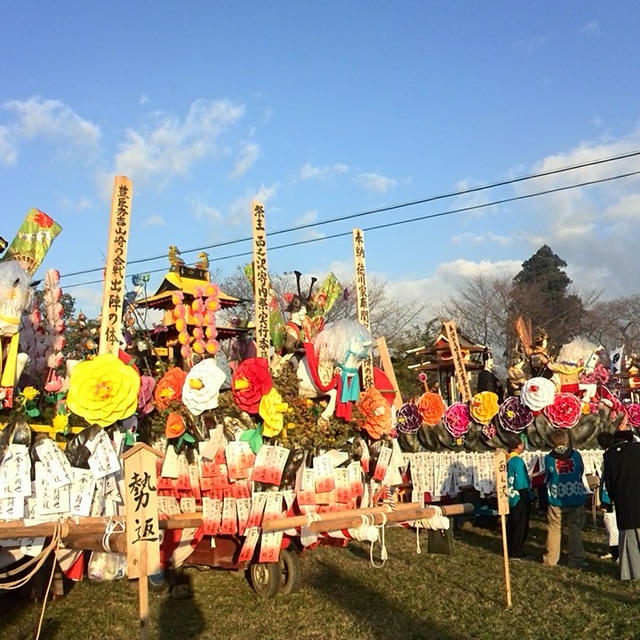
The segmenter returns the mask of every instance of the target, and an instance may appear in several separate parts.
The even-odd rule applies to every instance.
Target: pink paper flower
[[[137,410],[139,415],[146,415],[155,409],[155,405],[153,393],[156,383],[155,379],[151,376],[143,375],[140,379],[141,383],[138,395],[138,403]]]
[[[576,425],[579,420],[582,413],[581,401],[573,394],[569,393],[557,393],[552,404],[544,408],[544,414],[555,427],[562,428],[570,428]]]
[[[445,427],[450,434],[456,439],[460,438],[468,432],[471,420],[470,412],[467,404],[460,402],[456,402],[447,408],[444,414],[443,419]]]

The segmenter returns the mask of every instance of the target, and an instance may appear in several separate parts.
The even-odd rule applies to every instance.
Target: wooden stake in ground
[[[357,228],[352,231],[353,236],[354,258],[355,278],[357,309],[357,320],[368,330],[370,330],[370,322],[368,292],[366,272],[364,238],[362,230]],[[374,386],[373,365],[373,355],[371,352],[368,357],[362,364],[364,389]]]
[[[508,488],[507,483],[507,452],[501,448],[495,451],[495,469],[496,487],[498,506],[498,512],[501,520],[505,582],[507,608],[511,608],[511,591],[508,550],[506,532],[506,516],[509,512]]]
[[[147,445],[139,443],[122,456],[124,472],[126,514],[127,570],[129,579],[138,578],[140,627],[142,640],[149,638],[149,624],[148,587],[147,576],[158,572],[160,568],[156,460],[156,456],[160,457],[159,453]]]
[[[266,233],[264,205],[260,202],[254,200],[251,205],[252,211],[253,241],[253,265],[255,308],[255,324],[257,357],[269,360],[270,344],[269,317],[269,279],[267,266]]]
[[[129,232],[132,189],[132,182],[126,176],[117,176],[114,182],[105,274],[103,293],[99,349],[99,354],[111,353],[118,356],[125,288],[125,275]]]

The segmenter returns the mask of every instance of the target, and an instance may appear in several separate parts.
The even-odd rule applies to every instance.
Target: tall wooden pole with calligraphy
[[[508,488],[507,479],[507,452],[503,449],[497,449],[495,453],[495,473],[498,513],[501,519],[505,583],[507,608],[511,608],[511,589],[506,530],[506,516],[509,512]]]
[[[353,235],[354,259],[355,279],[358,321],[368,330],[370,330],[370,322],[368,292],[366,271],[364,237],[361,229],[354,228],[352,233]],[[364,389],[374,386],[373,364],[373,356],[371,352],[368,357],[362,364]]]
[[[264,206],[261,202],[253,201],[251,206],[252,210],[253,244],[253,264],[255,308],[255,324],[257,357],[269,360],[270,344],[269,317],[269,280],[267,264],[266,237],[265,215]]]
[[[114,183],[112,202],[106,266],[103,293],[99,349],[99,354],[111,353],[117,357],[119,349],[119,336],[121,331],[122,313],[125,289],[125,276],[130,220],[132,189],[132,181],[125,176],[116,176]]]
[[[472,397],[470,385],[467,372],[464,363],[463,357],[458,338],[456,322],[451,321],[443,323],[453,359],[455,373],[463,402],[467,403],[471,401]],[[452,394],[452,404],[455,400]]]
[[[141,639],[148,639],[149,626],[148,587],[147,576],[158,572],[160,567],[156,457],[161,457],[159,453],[146,444],[138,443],[122,456],[124,475],[126,516],[127,568],[128,579],[138,578]]]

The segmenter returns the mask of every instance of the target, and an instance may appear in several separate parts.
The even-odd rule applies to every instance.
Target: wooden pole
[[[443,324],[453,359],[455,374],[463,402],[467,403],[471,401],[472,395],[468,375],[466,370],[462,353],[459,343],[456,323],[452,321],[442,323]],[[452,397],[452,403],[456,399]]]
[[[368,330],[370,330],[370,323],[368,289],[366,271],[364,239],[363,230],[355,228],[352,232],[353,238],[355,279],[357,310],[357,320]],[[364,388],[367,389],[374,386],[373,365],[373,356],[371,352],[367,359],[363,362],[362,367]]]
[[[251,205],[252,211],[253,245],[253,266],[255,309],[255,328],[257,357],[269,360],[271,342],[269,327],[269,308],[270,292],[267,259],[265,213],[263,203],[254,200]]]
[[[512,603],[511,596],[511,590],[509,560],[508,551],[506,525],[506,516],[509,512],[508,490],[507,479],[507,452],[502,449],[497,449],[495,455],[495,467],[496,489],[498,505],[498,510],[501,520],[504,572],[505,578],[506,604],[507,608],[511,608]]]

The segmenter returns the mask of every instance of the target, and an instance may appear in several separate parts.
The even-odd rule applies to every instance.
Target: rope
[[[114,520],[112,515],[109,520],[106,524],[104,533],[101,540],[104,551],[111,554],[110,542],[110,538],[113,533],[121,533],[125,531],[125,526],[123,520]]]
[[[370,552],[370,562],[373,567],[379,569],[384,566],[388,558],[385,539],[385,527],[387,520],[386,512],[381,513],[382,521],[380,525],[375,525],[379,531],[379,535],[378,537],[381,543],[380,564],[376,564],[373,556],[375,541],[371,541]],[[371,516],[373,525],[375,522],[375,517]]]
[[[8,581],[0,582],[0,589],[16,589],[22,587],[30,581],[43,565],[51,553],[54,553],[54,557],[51,571],[46,591],[44,597],[36,634],[33,640],[38,640],[40,634],[45,611],[56,567],[56,562],[55,555],[60,545],[61,539],[62,525],[60,521],[57,521],[54,526],[54,530],[51,541],[37,556],[20,567],[0,574],[0,580],[21,573],[33,564],[36,566],[23,576],[23,577]]]

